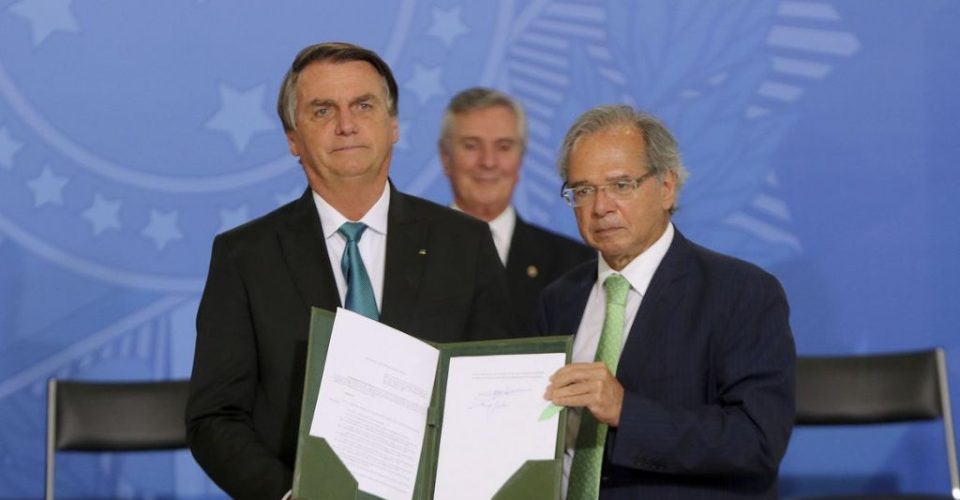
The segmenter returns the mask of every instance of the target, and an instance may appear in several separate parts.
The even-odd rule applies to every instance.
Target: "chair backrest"
[[[51,379],[48,384],[47,446],[46,453],[46,499],[53,499],[55,476],[55,457],[57,451],[123,451],[177,449],[186,447],[185,412],[189,382],[185,380],[138,382],[108,382],[70,381]]]
[[[796,424],[801,425],[841,425],[931,420],[942,419],[945,437],[952,498],[960,500],[960,482],[944,351],[940,348],[923,351],[877,355],[831,356],[798,356],[796,371]]]

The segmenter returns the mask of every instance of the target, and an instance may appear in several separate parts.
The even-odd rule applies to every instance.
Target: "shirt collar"
[[[506,209],[488,223],[492,226],[497,225],[506,225],[508,221],[511,229],[515,224],[516,216],[516,212],[512,205],[508,205]],[[460,212],[466,213],[462,208],[458,206],[456,202],[452,201],[450,204],[450,208]]]
[[[648,287],[657,268],[667,252],[672,242],[675,231],[672,223],[668,223],[666,230],[656,242],[635,258],[619,272],[612,269],[601,255],[598,261],[598,283],[602,284],[606,278],[613,274],[618,273],[625,277],[630,284],[631,288],[639,292],[641,296],[645,295]]]
[[[495,245],[502,263],[506,263],[510,245],[515,227],[517,218],[515,209],[509,204],[504,211],[488,223]],[[450,207],[455,210],[465,213],[455,202],[451,202]]]
[[[513,232],[516,222],[516,214],[515,210],[512,206],[508,205],[508,207],[498,216],[489,222],[490,229],[494,235],[504,241],[509,242]]]
[[[365,223],[370,230],[383,235],[387,234],[387,224],[390,195],[389,185],[385,182],[383,191],[380,197],[376,202],[359,221],[351,221]],[[351,222],[318,194],[316,192],[312,192],[314,202],[318,212],[323,230],[325,239],[331,238],[345,222]]]

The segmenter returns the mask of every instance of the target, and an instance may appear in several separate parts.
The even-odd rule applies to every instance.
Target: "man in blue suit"
[[[570,409],[564,480],[566,499],[777,499],[777,473],[791,433],[794,416],[794,379],[795,349],[788,320],[789,310],[783,288],[773,276],[749,263],[705,249],[687,240],[670,222],[685,174],[674,138],[656,118],[623,105],[594,108],[579,117],[566,135],[559,160],[565,200],[573,207],[582,237],[602,257],[577,267],[545,289],[540,299],[536,328],[543,334],[576,334],[572,363],[555,373],[544,397]]]

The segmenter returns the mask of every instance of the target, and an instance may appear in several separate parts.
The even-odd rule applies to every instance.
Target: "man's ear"
[[[299,135],[296,130],[293,130],[286,132],[286,136],[289,150],[292,155],[298,157],[300,156],[299,146],[298,143]]]
[[[669,211],[674,206],[677,194],[677,176],[676,172],[668,171],[661,182],[662,209]]]
[[[451,173],[452,157],[447,148],[442,141],[438,143],[438,148],[439,156],[444,173],[449,177]]]

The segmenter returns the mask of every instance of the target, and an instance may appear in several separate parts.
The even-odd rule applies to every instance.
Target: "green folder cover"
[[[335,314],[327,310],[313,308],[312,312],[293,488],[293,498],[306,500],[375,499],[380,498],[358,489],[358,484],[325,439],[309,435],[327,355]],[[448,365],[452,357],[515,354],[565,353],[566,363],[571,362],[572,336],[545,337],[439,344],[431,343],[440,353],[432,397],[425,424],[426,428],[413,499],[432,500],[442,426]],[[529,460],[508,479],[493,498],[499,500],[557,500],[560,494],[567,412],[561,411],[559,417],[554,460]]]

